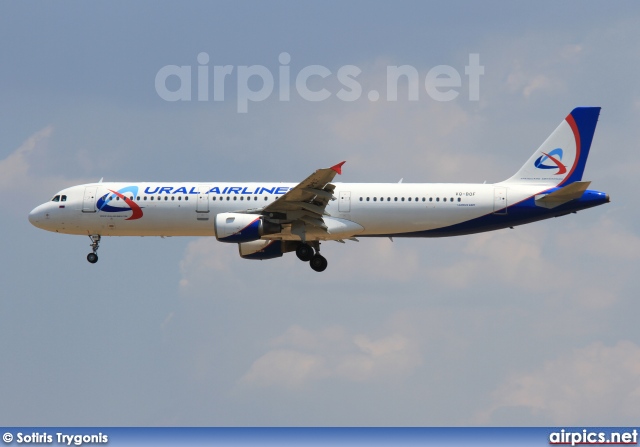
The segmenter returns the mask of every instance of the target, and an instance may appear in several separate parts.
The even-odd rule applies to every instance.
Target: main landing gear
[[[98,260],[97,252],[101,238],[101,236],[99,235],[90,235],[91,242],[92,252],[87,255],[87,261],[92,264],[95,264]]]
[[[301,243],[296,249],[296,254],[299,259],[304,262],[309,262],[310,267],[316,272],[320,272],[324,271],[327,267],[328,263],[326,259],[319,253],[320,249],[320,245],[319,242],[315,242],[313,247],[306,243]]]

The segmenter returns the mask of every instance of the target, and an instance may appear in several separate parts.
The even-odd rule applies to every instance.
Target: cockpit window
[[[53,197],[52,201],[54,202],[58,202],[60,201],[60,197],[61,196],[57,195]]]
[[[65,195],[61,195],[61,200],[59,201],[64,202],[66,202],[67,198],[67,196]]]

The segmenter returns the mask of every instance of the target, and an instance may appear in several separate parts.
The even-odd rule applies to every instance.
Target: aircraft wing
[[[341,174],[341,168],[345,161],[331,167],[317,170],[274,202],[266,206],[263,211],[266,215],[279,220],[293,222],[297,220],[326,230],[322,217],[326,214],[325,209],[329,201],[336,199],[333,195],[335,186],[330,183],[337,174]]]

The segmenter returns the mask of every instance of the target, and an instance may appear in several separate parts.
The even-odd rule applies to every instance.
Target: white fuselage
[[[116,236],[215,236],[213,218],[220,213],[263,208],[294,187],[296,183],[199,183],[156,182],[150,183],[99,183],[75,186],[59,192],[57,196],[65,198],[44,203],[32,211],[29,218],[34,225],[50,231],[69,234]],[[498,184],[422,184],[384,183],[336,183],[334,194],[336,200],[331,201],[325,209],[329,216],[354,222],[363,228],[357,235],[400,235],[447,227],[494,213],[498,215],[505,213],[506,207],[532,196],[548,187],[537,185],[502,186]],[[118,191],[135,205],[130,204],[116,195]],[[283,235],[283,239],[297,239],[296,235]],[[137,214],[133,209],[136,205],[141,209]]]

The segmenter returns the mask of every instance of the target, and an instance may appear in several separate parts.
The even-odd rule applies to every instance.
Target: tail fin
[[[523,183],[556,186],[566,185],[581,180],[586,163],[601,107],[579,107],[574,109],[547,139],[516,174],[503,183]]]

